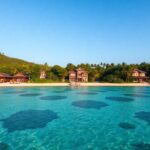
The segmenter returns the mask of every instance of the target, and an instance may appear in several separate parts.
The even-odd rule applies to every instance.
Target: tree
[[[66,70],[69,71],[67,72],[72,71],[76,69],[76,66],[71,63],[68,63],[66,67]]]
[[[60,80],[61,81],[63,81],[64,83],[65,79],[66,75],[67,77],[67,73],[66,69],[61,67],[57,65],[53,66],[51,70]]]

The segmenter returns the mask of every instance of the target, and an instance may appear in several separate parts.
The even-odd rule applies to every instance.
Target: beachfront
[[[0,87],[34,87],[39,86],[37,87],[44,86],[48,87],[51,86],[57,86],[55,87],[60,86],[70,86],[70,83],[19,83],[15,84],[14,82],[14,84],[8,83],[2,83],[1,82]],[[87,87],[92,86],[96,86],[94,87],[99,86],[132,86],[130,87],[135,86],[141,86],[139,87],[144,86],[150,86],[150,84],[148,83],[79,83],[79,84],[80,87],[84,87],[89,86]]]

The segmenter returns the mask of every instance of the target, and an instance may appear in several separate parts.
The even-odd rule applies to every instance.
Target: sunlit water
[[[150,148],[150,87],[88,87],[80,88],[58,87],[35,87],[33,88],[0,88],[0,149],[8,150],[6,149],[15,150],[149,150]]]

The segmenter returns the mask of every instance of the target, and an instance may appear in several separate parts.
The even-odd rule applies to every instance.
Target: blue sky
[[[43,63],[47,62],[51,65],[58,64],[63,66],[71,62],[75,64],[84,63],[98,63],[102,62],[111,63],[111,62],[118,63],[124,62],[131,63],[139,63],[144,61],[149,62],[150,58],[150,0],[0,0],[0,51],[4,52],[7,55],[39,63]]]

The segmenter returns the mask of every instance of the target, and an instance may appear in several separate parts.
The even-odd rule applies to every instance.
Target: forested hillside
[[[36,64],[29,62],[19,59],[9,57],[3,54],[0,54],[0,72],[7,73],[12,75],[18,73],[18,72],[22,72],[28,75],[28,77],[29,75],[31,79],[33,79],[39,76],[39,74],[40,70],[45,66],[43,65]]]

